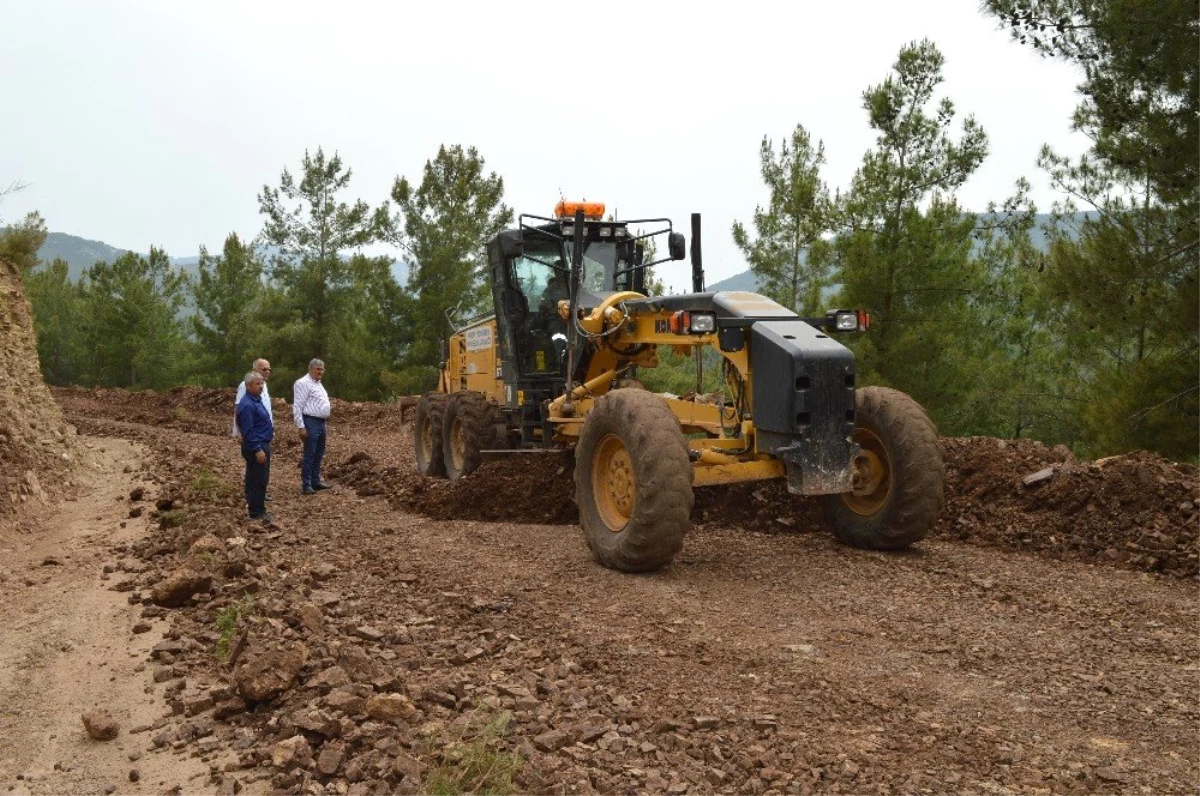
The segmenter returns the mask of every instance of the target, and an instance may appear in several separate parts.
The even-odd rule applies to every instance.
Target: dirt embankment
[[[75,430],[64,422],[61,411],[42,380],[30,307],[17,266],[0,258],[0,530],[18,523],[23,510],[31,506],[45,507],[49,493],[56,493],[63,482],[61,475],[73,466],[76,451]]]

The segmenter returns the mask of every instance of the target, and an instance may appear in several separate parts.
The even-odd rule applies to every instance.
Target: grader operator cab
[[[850,545],[873,549],[902,549],[925,537],[943,509],[943,463],[936,429],[921,407],[904,393],[877,387],[856,388],[853,354],[832,335],[866,330],[870,318],[862,311],[837,311],[806,320],[764,296],[746,292],[704,292],[699,215],[692,215],[692,295],[648,296],[646,269],[665,261],[685,259],[686,241],[667,219],[605,220],[602,204],[560,202],[553,218],[522,215],[517,228],[503,231],[486,246],[495,313],[457,327],[446,342],[438,389],[418,401],[414,433],[416,466],[423,475],[458,479],[474,471],[486,456],[529,449],[574,446],[576,499],[586,540],[600,564],[630,572],[660,569],[681,549],[693,506],[693,487],[782,478],[791,494],[817,496],[836,536]],[[723,386],[714,396],[677,397],[648,392],[636,379],[638,369],[656,367],[663,346],[695,360],[699,386],[704,360],[717,361]],[[667,258],[647,262],[648,241],[665,239]]]

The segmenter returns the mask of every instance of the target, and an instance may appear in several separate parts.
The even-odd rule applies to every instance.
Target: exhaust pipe
[[[691,256],[693,293],[702,293],[705,289],[705,281],[702,261],[701,238],[701,217],[699,213],[691,213]]]

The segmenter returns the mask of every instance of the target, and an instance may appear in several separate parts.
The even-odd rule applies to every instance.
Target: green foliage
[[[178,383],[181,355],[184,345],[184,334],[179,314],[187,284],[186,275],[172,267],[165,252],[152,246],[148,257],[129,252],[111,263],[99,262],[85,272],[83,287],[86,305],[87,334],[93,345],[93,358],[89,370],[93,381],[105,386],[162,389]]]
[[[1034,437],[1048,443],[1076,443],[1080,435],[1076,409],[1070,397],[1068,377],[1061,364],[1066,358],[1065,343],[1057,329],[1057,310],[1040,283],[1046,256],[1034,243],[1036,211],[1024,196],[1028,185],[1022,180],[1017,194],[998,210],[994,207],[977,222],[976,233],[979,242],[975,257],[982,267],[985,284],[971,299],[972,335],[961,338],[959,354],[969,359],[971,383],[956,411],[959,425],[973,433],[1008,438]]]
[[[769,202],[765,209],[760,206],[755,209],[754,224],[758,237],[752,240],[741,222],[734,221],[732,232],[735,244],[742,250],[765,295],[802,315],[817,315],[822,309],[822,289],[828,285],[830,266],[829,248],[822,238],[831,226],[832,205],[827,188],[818,175],[825,161],[823,141],[814,149],[808,132],[798,124],[789,141],[782,141],[778,157],[769,138],[764,136],[760,147],[761,176],[769,191]]]
[[[264,319],[270,327],[274,355],[282,364],[303,370],[310,358],[332,358],[338,342],[354,337],[345,326],[352,323],[361,274],[351,267],[347,255],[378,240],[387,222],[387,203],[373,211],[362,199],[349,204],[338,198],[348,188],[352,174],[336,153],[328,159],[319,147],[314,156],[305,151],[299,182],[284,168],[278,190],[265,185],[258,197],[261,212],[266,218],[261,238],[281,251],[271,264],[270,274],[275,290],[265,303]],[[377,278],[392,278],[385,270],[372,272]]]
[[[206,467],[200,467],[191,480],[189,485],[192,492],[199,497],[210,502],[235,494],[237,490],[230,484],[218,476]]]
[[[715,350],[705,348],[701,350],[700,385],[697,389],[697,364],[692,352],[681,354],[677,353],[668,346],[658,346],[659,366],[652,368],[638,368],[636,377],[648,390],[658,393],[669,393],[680,396],[695,392],[708,393],[720,390],[722,386],[721,359]]]
[[[875,149],[867,152],[840,207],[844,229],[835,244],[842,290],[841,305],[868,308],[874,317],[870,334],[855,343],[860,384],[884,384],[908,392],[932,412],[945,434],[966,431],[956,412],[972,380],[971,361],[960,353],[975,324],[971,298],[983,285],[983,274],[970,255],[975,220],[960,210],[953,195],[981,163],[987,152],[987,136],[971,116],[966,119],[957,141],[949,133],[956,111],[948,97],[934,102],[934,92],[942,80],[943,57],[932,43],[925,41],[903,47],[891,75],[862,95],[872,128],[878,132]]]
[[[88,309],[81,286],[70,281],[68,264],[59,258],[45,267],[27,272],[24,277],[27,296],[33,309],[38,351],[43,376],[49,384],[62,385],[83,382],[87,378],[88,344],[86,313]]]
[[[188,510],[180,508],[162,512],[159,516],[159,527],[163,529],[179,527],[185,524],[190,516]]]
[[[43,219],[38,212],[30,212],[16,225],[0,229],[0,257],[16,264],[21,272],[29,272],[38,262],[37,253],[45,241],[48,233]]]
[[[1074,162],[1045,148],[1038,163],[1070,198],[1055,207],[1059,219],[1072,218],[1081,205],[1095,209],[1074,237],[1054,234],[1042,285],[1056,308],[1056,332],[1067,345],[1063,362],[1086,450],[1098,455],[1144,447],[1178,458],[1195,459],[1200,441],[1200,277],[1198,209],[1200,205],[1200,58],[1200,6],[1183,0],[987,0],[985,8],[1009,25],[1014,37],[1042,53],[1074,63],[1083,69],[1082,100],[1072,124],[1095,143],[1091,151]]]
[[[426,162],[420,184],[415,188],[405,176],[396,178],[391,194],[400,211],[392,220],[388,238],[408,252],[410,267],[407,287],[411,296],[405,333],[407,380],[440,361],[440,341],[448,332],[446,313],[454,308],[459,321],[483,309],[489,294],[484,276],[484,243],[513,222],[513,211],[503,203],[503,179],[493,172],[485,173],[485,160],[474,147],[440,146],[436,158]],[[423,389],[430,389],[436,382],[432,380],[423,383]]]
[[[217,613],[216,623],[220,636],[215,649],[218,659],[223,661],[228,658],[231,645],[236,636],[240,623],[254,614],[258,608],[252,595],[232,602]]]
[[[352,288],[343,306],[344,314],[337,323],[330,350],[331,361],[337,364],[338,393],[344,398],[377,399],[392,393],[390,388],[396,368],[403,362],[406,352],[404,340],[411,301],[391,274],[391,257],[368,257],[360,254],[352,257],[347,262]]]
[[[201,246],[197,277],[191,287],[195,313],[190,319],[197,360],[193,371],[201,382],[210,385],[224,385],[235,379],[238,372],[259,355],[258,347],[262,343],[259,307],[263,290],[263,265],[255,256],[252,248],[243,244],[234,232],[226,238],[221,256],[211,256],[205,247]]]
[[[516,792],[513,777],[522,762],[520,756],[504,750],[511,714],[506,711],[495,712],[481,705],[448,727],[445,735],[426,734],[424,741],[426,751],[422,757],[431,764],[424,778],[420,792],[440,796],[455,796],[459,794],[495,794],[499,796]]]
[[[985,0],[984,9],[1008,25],[1014,38],[1045,55],[1073,63],[1082,69],[1085,79],[1079,87],[1084,99],[1075,116],[1075,128],[1087,131],[1095,143],[1094,155],[1114,170],[1137,176],[1166,204],[1194,204],[1200,184],[1200,83],[1200,7],[1192,0]]]
[[[1177,458],[1194,459],[1200,444],[1200,401],[1197,394],[1200,379],[1200,302],[1197,295],[1197,264],[1195,258],[1173,249],[1176,212],[1162,206],[1125,210],[1117,200],[1100,217],[1084,222],[1079,240],[1057,239],[1052,247],[1043,283],[1058,309],[1059,331],[1071,351],[1064,364],[1073,374],[1074,395],[1081,407],[1084,443],[1099,455],[1146,447]]]

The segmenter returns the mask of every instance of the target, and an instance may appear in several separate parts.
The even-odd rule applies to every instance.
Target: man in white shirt
[[[321,478],[321,467],[326,445],[326,425],[331,410],[329,397],[321,381],[326,367],[321,359],[314,359],[309,362],[308,374],[294,382],[293,407],[293,418],[304,444],[301,466],[302,494],[311,495],[318,491],[330,488]]]
[[[273,424],[273,412],[270,398],[266,383],[272,370],[270,362],[263,358],[259,358],[253,362],[251,370],[257,373],[263,377],[263,387],[261,399]],[[238,386],[235,401],[235,412],[237,405],[246,394],[246,385],[243,380]],[[232,431],[232,436],[239,445],[242,441],[235,416]]]

